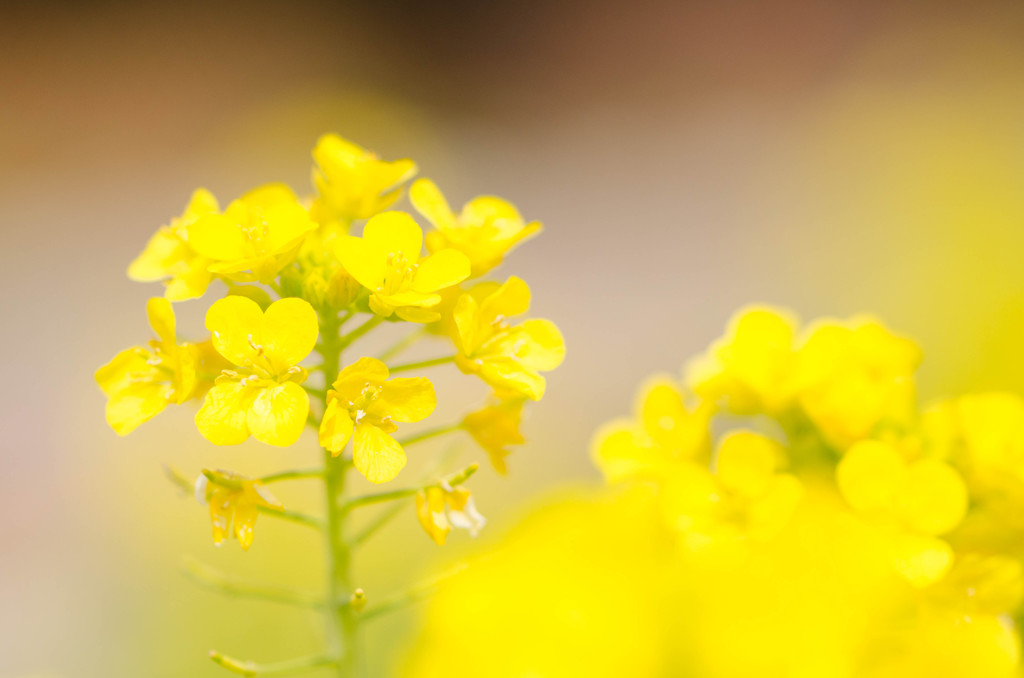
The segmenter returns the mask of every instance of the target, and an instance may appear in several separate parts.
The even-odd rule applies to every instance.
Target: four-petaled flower
[[[317,225],[289,188],[281,184],[270,184],[254,190],[233,201],[222,214],[207,214],[195,220],[187,229],[189,245],[197,252],[210,260],[209,271],[233,281],[270,283],[279,272],[294,259],[307,235],[316,229]]]
[[[205,470],[197,479],[195,490],[196,499],[201,503],[209,505],[213,539],[216,546],[221,546],[230,535],[234,535],[243,551],[247,551],[252,543],[254,526],[260,507],[279,511],[284,509],[283,505],[258,481],[227,471],[217,471]]]
[[[440,545],[444,544],[447,536],[453,527],[468,530],[474,538],[486,524],[486,519],[478,512],[469,491],[461,488],[453,488],[446,481],[418,492],[416,498],[416,510],[420,523],[430,538]]]
[[[530,291],[525,281],[513,276],[501,285],[483,284],[484,294],[468,293],[460,297],[453,312],[455,328],[453,339],[457,349],[456,364],[465,373],[478,375],[502,395],[510,393],[521,394],[533,400],[540,400],[544,393],[547,381],[538,372],[554,370],[563,361],[565,353],[564,340],[557,327],[550,320],[530,319],[518,325],[511,325],[507,319],[524,313],[529,309]]]
[[[213,195],[205,189],[196,189],[183,214],[158,230],[150,239],[142,253],[129,265],[128,278],[141,282],[166,281],[165,297],[173,302],[201,297],[214,277],[208,268],[212,261],[194,251],[188,240],[188,227],[203,215],[217,214],[219,207]]]
[[[502,262],[504,255],[525,240],[541,232],[542,225],[535,221],[526,223],[512,204],[500,198],[491,196],[479,196],[466,203],[458,216],[453,213],[443,195],[434,183],[427,179],[418,179],[410,188],[409,196],[414,208],[437,229],[426,234],[426,246],[431,253],[447,248],[453,248],[465,254],[470,260],[472,269],[471,277],[479,277],[496,267]]]
[[[400,212],[384,212],[367,221],[362,237],[344,236],[338,239],[336,250],[342,265],[356,280],[370,291],[369,304],[373,312],[385,318],[395,314],[404,320],[423,323],[437,321],[441,316],[433,308],[441,302],[439,291],[457,284],[470,275],[470,264],[465,255],[453,249],[442,249],[427,257],[420,259],[423,240],[422,230],[410,215]]]
[[[366,219],[384,210],[398,199],[402,184],[410,179],[416,172],[416,165],[412,160],[404,159],[389,162],[378,159],[376,155],[334,134],[320,137],[313,153],[318,168],[314,169],[313,180],[319,194],[312,208],[313,214],[322,224],[340,223],[344,226],[356,219]]]
[[[400,444],[389,434],[397,430],[396,422],[403,423],[418,422],[430,415],[436,407],[436,396],[432,383],[426,378],[396,378],[388,381],[389,371],[385,364],[377,359],[364,357],[341,370],[327,395],[327,405],[319,431],[320,444],[337,457],[351,438],[353,442],[353,464],[370,482],[379,483],[393,480],[406,464],[406,455]]]
[[[500,400],[466,416],[460,424],[487,453],[494,468],[501,474],[507,474],[506,457],[510,454],[509,445],[520,445],[526,442],[519,429],[525,398],[516,397],[508,400]]]
[[[95,379],[108,398],[106,409],[106,420],[117,434],[126,435],[143,423],[153,418],[169,404],[180,404],[193,395],[197,381],[196,369],[197,349],[192,344],[176,344],[176,321],[171,303],[166,298],[151,298],[147,303],[147,312],[150,324],[159,339],[148,342],[148,348],[134,347],[121,351],[108,363],[96,371]]]
[[[230,296],[213,303],[206,316],[206,326],[213,334],[213,347],[237,368],[225,370],[207,394],[203,405],[195,417],[200,434],[217,445],[239,444],[252,435],[262,442],[278,446],[288,446],[297,441],[306,423],[309,410],[309,396],[301,384],[307,378],[307,371],[298,365],[314,348],[318,335],[318,322],[316,313],[308,302],[293,297],[273,302],[264,313],[256,302],[241,296]]]

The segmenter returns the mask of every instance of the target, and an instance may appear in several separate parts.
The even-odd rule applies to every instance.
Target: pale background
[[[0,10],[0,350],[4,388],[0,395],[0,670],[3,678],[221,676],[204,655],[211,648],[264,661],[308,652],[318,643],[319,620],[302,612],[230,600],[196,589],[178,574],[182,552],[224,569],[318,586],[317,538],[261,519],[251,553],[212,547],[202,507],[178,497],[161,475],[162,462],[192,473],[205,464],[257,473],[315,458],[254,445],[219,450],[199,439],[186,408],[165,414],[124,440],[107,430],[91,372],[120,349],[148,338],[143,302],[160,288],[130,283],[123,271],[154,229],[181,210],[194,186],[207,186],[225,202],[256,183],[280,179],[308,189],[311,147],[319,133],[336,131],[392,157],[411,155],[456,203],[488,191],[508,198],[547,227],[544,236],[522,247],[501,272],[522,275],[535,289],[535,314],[555,319],[565,332],[570,355],[525,426],[532,445],[514,455],[509,479],[484,470],[473,483],[495,540],[531,500],[566,482],[597,482],[587,457],[587,439],[598,424],[629,409],[635,384],[652,371],[673,371],[720,333],[732,311],[752,301],[789,306],[805,317],[873,312],[923,344],[922,393],[929,398],[967,388],[1024,388],[1024,7],[1012,2],[604,2],[581,3],[387,3],[15,3]],[[385,590],[466,550],[463,535],[442,551],[417,532],[411,512],[366,555],[362,570],[369,591]],[[404,645],[416,616],[405,614],[370,632],[374,676],[383,674]],[[457,414],[485,393],[475,381],[437,371],[443,413]],[[184,305],[183,334],[201,327],[201,303]],[[318,503],[297,487],[283,498],[314,511]]]

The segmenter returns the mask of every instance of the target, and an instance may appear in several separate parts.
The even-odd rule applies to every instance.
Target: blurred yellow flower
[[[638,393],[635,420],[618,420],[608,423],[595,434],[591,448],[593,460],[609,482],[614,483],[634,478],[659,478],[669,471],[670,467],[679,463],[706,463],[710,454],[709,422],[712,411],[709,407],[698,405],[688,406],[678,386],[668,377],[655,377],[647,382]]]
[[[260,507],[277,510],[283,510],[283,505],[259,482],[228,471],[217,471],[205,470],[197,480],[195,492],[197,500],[209,506],[214,544],[221,547],[231,534],[237,539],[242,549],[246,552],[252,544],[254,526]]]
[[[471,294],[465,294],[460,297],[453,312],[456,329],[453,339],[457,349],[456,364],[465,374],[476,374],[501,394],[510,393],[520,394],[534,400],[541,400],[547,383],[539,372],[553,370],[561,364],[565,355],[564,338],[551,320],[529,319],[518,325],[511,325],[508,319],[527,312],[530,302],[530,289],[523,280],[514,276],[479,300]]]
[[[256,302],[244,297],[230,296],[213,303],[206,316],[206,326],[213,334],[213,347],[237,368],[224,371],[206,397],[196,417],[196,424],[201,434],[216,445],[233,445],[245,441],[251,434],[263,443],[287,447],[297,441],[306,423],[309,410],[309,396],[300,385],[307,378],[307,371],[298,365],[314,348],[318,334],[318,317],[308,302],[293,297],[273,302],[264,313]]]
[[[407,213],[393,211],[380,214],[370,219],[365,226],[362,237],[344,236],[338,239],[336,249],[341,264],[358,282],[370,291],[369,304],[374,313],[386,318],[394,314],[405,321],[425,323],[436,321],[441,317],[433,308],[441,302],[439,291],[457,284],[468,277],[470,270],[469,260],[463,254],[452,249],[440,250],[432,255],[421,259],[423,236],[421,228]]]
[[[506,458],[510,453],[507,446],[524,444],[525,440],[519,429],[525,400],[520,397],[510,399],[500,400],[466,416],[460,424],[487,453],[494,468],[501,474],[507,474]]]
[[[211,213],[196,219],[187,229],[188,243],[196,252],[210,260],[209,271],[237,282],[258,282],[270,284],[278,273],[295,258],[305,237],[318,227],[290,189],[282,184],[269,184],[251,191],[229,204],[223,214]]]
[[[166,281],[165,297],[173,302],[201,297],[214,277],[208,269],[211,261],[197,253],[188,242],[188,227],[202,216],[217,213],[220,207],[213,195],[205,189],[197,189],[193,194],[183,214],[171,221],[170,225],[161,227],[149,240],[144,250],[129,266],[128,275],[132,280],[143,282]]]
[[[412,160],[404,159],[389,162],[378,159],[376,155],[333,133],[319,138],[313,153],[317,166],[314,170],[313,179],[318,193],[312,211],[316,219],[323,224],[340,222],[346,227],[352,220],[369,218],[385,209],[397,200],[400,195],[400,187],[416,173],[416,165]]]
[[[965,517],[968,507],[968,495],[966,485],[956,470],[941,460],[928,458],[907,462],[896,448],[884,442],[864,440],[851,447],[840,461],[836,471],[837,482],[840,492],[853,509],[864,518],[894,528],[893,554],[897,570],[915,586],[924,586],[936,581],[944,575],[953,562],[953,552],[948,543],[938,538],[956,528]]]
[[[338,456],[351,438],[353,443],[353,464],[370,482],[381,483],[394,479],[406,464],[406,455],[400,444],[389,434],[397,430],[396,422],[408,423],[421,421],[430,415],[436,407],[436,397],[432,383],[425,377],[388,379],[389,373],[387,366],[377,359],[365,357],[342,369],[327,395],[327,405],[319,431],[320,444],[334,455]]]
[[[738,414],[779,413],[791,404],[793,396],[791,381],[794,361],[794,338],[798,321],[789,313],[771,308],[751,307],[734,314],[725,337],[714,342],[704,355],[690,362],[687,368],[687,385],[704,400],[722,404],[727,410]]]
[[[193,396],[197,382],[196,367],[198,352],[195,346],[176,343],[176,320],[172,304],[164,298],[151,298],[147,303],[147,312],[150,324],[158,339],[149,341],[148,348],[133,347],[120,352],[108,363],[95,372],[95,380],[108,397],[106,408],[106,421],[118,435],[126,435],[161,412],[169,403],[179,404]]]
[[[849,322],[821,321],[810,328],[809,335],[799,351],[794,376],[802,408],[830,444],[842,449],[874,433],[879,425],[886,424],[905,427],[911,424],[916,405],[916,390],[913,377],[921,359],[920,349],[910,340],[893,334],[875,319],[856,318]]]
[[[429,537],[439,545],[443,545],[452,528],[466,529],[474,538],[486,524],[486,520],[477,510],[469,491],[461,488],[454,488],[443,482],[439,485],[427,488],[416,495],[416,509],[419,522]]]
[[[436,185],[428,179],[418,179],[410,188],[409,197],[415,209],[437,229],[427,234],[426,244],[429,251],[434,252],[450,247],[465,254],[470,260],[472,267],[471,277],[479,277],[501,264],[504,256],[521,242],[538,234],[543,226],[538,222],[526,223],[512,204],[502,199],[491,196],[479,196],[466,203],[458,216],[453,213],[446,200]]]

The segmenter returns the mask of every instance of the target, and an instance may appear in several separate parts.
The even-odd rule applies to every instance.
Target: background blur
[[[124,440],[107,430],[92,371],[120,349],[149,338],[143,302],[161,288],[130,283],[123,271],[156,228],[181,211],[193,188],[204,185],[225,202],[257,183],[281,179],[308,190],[312,143],[323,132],[336,131],[390,157],[412,156],[456,204],[480,193],[498,193],[547,226],[544,236],[521,247],[500,272],[522,275],[535,289],[534,313],[563,327],[570,353],[525,427],[532,445],[514,454],[507,480],[485,469],[473,482],[493,540],[534,500],[564,482],[595,482],[586,443],[597,424],[630,408],[635,384],[654,370],[674,371],[718,334],[738,306],[758,301],[791,307],[805,317],[872,312],[921,342],[927,358],[920,377],[925,398],[970,388],[1024,388],[1024,7],[1018,2],[789,1],[453,3],[293,3],[5,2],[0,13],[0,353],[5,387],[0,394],[0,677],[220,676],[204,655],[209,648],[261,661],[308,652],[318,643],[319,619],[305,613],[228,599],[196,588],[179,574],[182,553],[224,569],[316,587],[320,581],[318,538],[263,519],[251,553],[213,548],[203,508],[179,496],[162,476],[162,462],[193,475],[204,464],[257,474],[294,462],[259,444],[219,450],[195,435],[187,408],[169,411]],[[469,540],[460,534],[442,551],[419,532],[411,511],[367,553],[361,569],[370,595],[459,554]],[[379,676],[402,651],[414,614],[382,622],[369,636]],[[441,377],[438,395],[454,415],[485,391],[464,392],[468,378]],[[184,305],[182,333],[201,329],[201,302]],[[279,494],[291,505],[317,507],[297,486]]]

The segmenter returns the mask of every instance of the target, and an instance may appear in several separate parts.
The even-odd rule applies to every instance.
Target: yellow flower
[[[913,416],[916,402],[916,391],[913,376],[921,359],[920,349],[910,340],[894,335],[876,320],[857,318],[845,323],[826,321],[815,324],[799,351],[794,376],[802,408],[830,444],[842,449],[874,433],[879,424],[908,425]]]
[[[696,394],[712,402],[721,403],[730,411],[738,414],[777,413],[785,409],[792,400],[791,376],[794,356],[793,343],[797,320],[786,312],[768,308],[755,308],[742,310],[734,316],[725,337],[714,342],[705,355],[690,363],[687,370],[687,383]]]
[[[711,410],[705,406],[688,407],[678,386],[668,377],[655,377],[642,386],[637,396],[635,420],[616,420],[599,429],[592,442],[592,459],[611,484],[634,478],[660,478],[673,466],[680,463],[706,463],[710,453],[709,423]]]
[[[940,536],[950,532],[963,521],[968,509],[968,489],[958,472],[940,459],[923,458],[909,463],[893,445],[878,441],[866,440],[857,443],[847,451],[837,467],[836,478],[840,492],[854,511],[865,519],[893,530],[893,556],[897,571],[916,587],[931,584],[943,576],[953,562],[953,550]]]
[[[196,383],[196,351],[192,345],[176,343],[176,321],[171,303],[163,298],[152,298],[146,303],[149,322],[159,339],[148,342],[148,348],[134,347],[121,352],[95,373],[95,379],[108,398],[106,409],[106,420],[117,434],[126,435],[155,416],[171,403],[180,404],[193,395]]]
[[[129,266],[128,275],[132,280],[143,282],[166,281],[165,297],[172,301],[179,301],[202,296],[214,276],[207,270],[211,260],[196,253],[188,241],[188,227],[203,215],[216,214],[219,209],[218,203],[212,194],[204,189],[199,189],[194,192],[188,205],[181,216],[172,220],[170,225],[161,227],[151,238],[143,251]]]
[[[195,251],[211,260],[208,271],[234,281],[270,283],[279,272],[294,259],[305,237],[318,227],[290,189],[282,184],[271,184],[251,191],[229,205],[223,214],[208,214],[199,218],[187,228],[188,242]]]
[[[543,226],[537,221],[526,223],[512,204],[502,199],[491,196],[479,196],[466,203],[458,216],[454,214],[437,186],[429,179],[419,179],[411,186],[409,196],[414,208],[437,229],[427,234],[426,244],[429,251],[434,252],[447,248],[453,248],[465,254],[470,260],[472,267],[471,277],[479,277],[499,265],[505,254],[525,240],[539,233]]]
[[[225,370],[207,394],[203,405],[195,417],[200,434],[216,445],[231,445],[243,442],[251,435],[264,443],[287,447],[297,441],[306,423],[309,409],[309,396],[300,385],[307,377],[307,371],[298,365],[314,348],[318,334],[317,314],[307,302],[293,297],[273,302],[264,313],[254,301],[245,297],[229,296],[214,303],[206,314],[206,326],[213,334],[213,347],[237,368]]]
[[[283,505],[258,481],[244,477],[229,471],[212,471],[206,470],[197,480],[195,491],[197,500],[209,506],[214,542],[217,546],[223,545],[229,535],[234,535],[243,551],[247,551],[252,543],[254,526],[260,507],[277,510],[283,510]]]
[[[377,359],[365,357],[342,369],[327,395],[327,405],[319,431],[320,444],[334,455],[339,455],[349,440],[353,440],[353,465],[372,483],[381,483],[389,481],[396,477],[406,463],[406,455],[400,444],[389,434],[397,430],[396,422],[405,423],[418,422],[430,415],[436,407],[436,397],[432,383],[426,378],[396,378],[388,381],[389,372],[385,364]]]
[[[497,471],[503,475],[508,471],[505,459],[510,453],[506,446],[524,444],[525,440],[519,430],[524,402],[524,398],[515,398],[496,402],[466,416],[460,424],[488,454],[492,464]]]
[[[529,319],[518,325],[511,325],[508,319],[527,312],[530,302],[530,289],[524,281],[514,276],[479,300],[472,294],[465,294],[459,299],[453,312],[456,328],[453,339],[457,349],[456,364],[465,374],[476,374],[501,394],[510,393],[519,394],[539,401],[545,392],[546,381],[538,372],[556,369],[564,359],[565,351],[564,338],[551,320]]]
[[[379,160],[376,155],[334,134],[329,134],[320,138],[313,152],[317,166],[312,177],[318,193],[313,209],[314,216],[322,223],[340,222],[346,225],[353,220],[369,218],[385,209],[399,198],[401,185],[416,173],[416,165],[412,160],[402,159],[390,162]]]
[[[454,488],[443,481],[440,485],[431,487],[419,492],[416,497],[416,508],[419,522],[428,535],[439,545],[443,545],[452,528],[466,529],[474,538],[486,524],[486,519],[478,512],[469,491],[461,488]]]
[[[794,516],[804,494],[802,483],[793,475],[783,472],[785,453],[779,444],[757,433],[740,431],[725,435],[719,446],[715,461],[715,474],[680,467],[667,476],[662,495],[664,509],[668,518],[681,533],[683,550],[714,562],[734,562],[747,554],[747,542],[768,542],[777,536]]]
[[[386,318],[394,314],[407,321],[425,323],[439,320],[440,314],[431,309],[441,302],[439,291],[457,284],[468,277],[470,270],[469,262],[463,254],[454,250],[441,250],[428,257],[420,259],[423,237],[422,230],[407,213],[393,211],[377,215],[367,222],[362,237],[342,236],[337,241],[337,253],[342,265],[357,281],[371,292],[369,304],[374,313]]]

